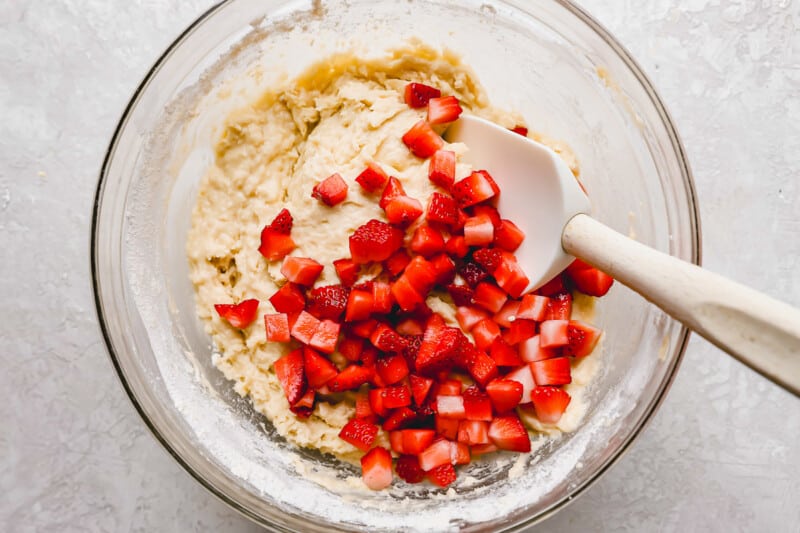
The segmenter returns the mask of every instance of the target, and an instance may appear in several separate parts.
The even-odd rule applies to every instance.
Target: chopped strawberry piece
[[[533,320],[539,322],[543,321],[545,317],[549,301],[549,297],[533,294],[525,294],[522,299],[516,314],[517,318]]]
[[[455,121],[463,111],[456,96],[446,96],[448,97],[430,98],[428,105],[427,121],[431,124],[441,124]]]
[[[397,475],[406,482],[412,484],[419,483],[425,479],[425,473],[419,465],[419,461],[417,457],[413,455],[401,455],[398,459],[395,468]]]
[[[290,406],[290,410],[297,416],[301,418],[308,418],[313,410],[316,394],[314,390],[308,389],[304,395],[294,404]]]
[[[276,231],[269,226],[265,226],[262,231],[260,245],[258,250],[268,261],[273,261],[282,259],[292,251],[296,246],[291,237],[287,234]]]
[[[490,442],[489,444],[474,445],[470,447],[470,451],[473,456],[478,456],[498,451],[499,449],[498,447]]]
[[[469,450],[469,446],[464,443],[458,442],[451,442],[451,462],[455,465],[468,464],[471,459]],[[459,424],[460,427],[460,421]]]
[[[469,248],[463,236],[458,235],[450,237],[445,244],[445,250],[451,257],[458,258],[462,258],[466,256],[469,251]]]
[[[367,452],[361,459],[362,475],[362,480],[367,487],[372,490],[381,490],[390,486],[393,478],[392,469],[392,458],[390,452],[382,447],[375,447]]]
[[[256,318],[259,305],[259,300],[255,299],[246,299],[237,304],[215,304],[214,307],[218,314],[231,325],[236,328],[243,329],[248,327]]]
[[[545,320],[569,320],[571,315],[572,303],[572,296],[569,292],[564,292],[553,295],[550,298],[545,316]]]
[[[567,292],[564,282],[564,278],[562,274],[559,274],[536,290],[537,294],[550,297]]]
[[[498,370],[497,365],[493,359],[481,351],[476,351],[472,356],[467,366],[467,369],[470,375],[475,381],[484,386],[490,381],[498,376]]]
[[[429,157],[444,146],[444,142],[440,136],[431,127],[425,120],[419,120],[409,131],[403,135],[402,140],[414,155],[424,159]]]
[[[274,294],[269,299],[269,300],[277,312],[291,314],[303,310],[306,304],[306,301],[302,291],[297,285],[290,282],[285,284]]]
[[[374,330],[377,326],[378,322],[373,319],[364,320],[353,322],[350,326],[350,330],[353,334],[363,338],[369,338]]]
[[[396,386],[386,387],[379,389],[383,398],[383,406],[388,409],[393,409],[407,406],[411,404],[411,393],[409,387],[402,385],[404,386]]]
[[[329,285],[315,288],[309,291],[307,311],[319,319],[328,319],[338,321],[345,310],[348,298],[348,290],[341,285]]]
[[[388,430],[388,436],[391,450],[399,454],[404,454],[402,434],[400,430]]]
[[[293,226],[293,218],[289,211],[284,208],[278,214],[269,225],[272,230],[280,234],[289,235]]]
[[[474,288],[479,283],[489,277],[489,274],[478,264],[472,261],[466,261],[458,270],[459,274],[470,287]]]
[[[485,215],[479,215],[467,218],[464,227],[464,236],[466,244],[470,246],[484,246],[492,243],[494,236],[494,228],[489,217]]]
[[[332,392],[341,392],[347,390],[353,390],[358,388],[371,379],[373,372],[370,368],[355,365],[350,365],[343,370],[327,384]]]
[[[430,258],[444,250],[444,239],[439,231],[427,225],[420,225],[415,229],[410,245],[411,251],[426,258]]]
[[[536,416],[542,423],[557,423],[568,406],[571,400],[570,395],[560,387],[544,386],[546,387],[536,387],[532,392],[531,396]]]
[[[426,331],[422,345],[416,359],[416,368],[419,374],[431,375],[441,370],[451,367],[454,361],[462,333],[458,329],[445,327],[430,340],[429,327]]]
[[[421,203],[416,199],[402,195],[396,197],[389,202],[385,209],[387,220],[392,224],[404,227],[409,225],[420,217],[423,213],[423,208]]]
[[[473,216],[482,215],[487,215],[491,220],[494,228],[497,229],[501,224],[501,218],[499,213],[497,209],[493,206],[484,204],[479,204],[481,205],[476,205],[471,208]]]
[[[320,324],[320,322],[316,317],[305,311],[301,311],[291,329],[291,336],[304,344],[308,344],[310,343]]]
[[[467,285],[448,284],[446,288],[452,299],[454,304],[459,307],[470,306],[473,304],[473,297],[474,291]]]
[[[381,378],[388,386],[399,382],[409,375],[409,368],[406,359],[400,354],[395,354],[378,360],[376,364],[376,371]]]
[[[417,418],[417,413],[408,407],[403,406],[393,410],[386,419],[383,424],[383,430],[390,431],[396,430],[406,425]]]
[[[303,348],[303,357],[306,375],[309,387],[316,389],[323,386],[337,375],[338,371],[334,365],[329,360],[318,353],[310,347],[307,346]]]
[[[391,276],[396,276],[400,274],[412,259],[404,249],[401,249],[396,252],[384,262],[384,266]]]
[[[313,197],[332,207],[344,201],[347,195],[348,186],[339,173],[334,173],[313,187],[312,192]]]
[[[466,417],[463,396],[450,396],[440,395],[436,397],[436,411],[440,417],[452,419],[462,419]]]
[[[379,204],[380,208],[385,210],[392,200],[400,196],[407,196],[401,182],[395,177],[390,176],[383,190]]]
[[[525,238],[524,234],[512,221],[503,219],[495,231],[494,244],[498,247],[510,252],[513,252],[517,250]]]
[[[409,318],[403,320],[398,323],[395,329],[399,333],[405,336],[411,336],[422,335],[424,332],[424,328],[417,319]]]
[[[456,157],[454,152],[445,150],[439,150],[434,153],[429,165],[429,178],[432,183],[447,190],[453,185],[455,177],[456,161]]]
[[[326,354],[331,354],[335,352],[341,325],[336,322],[327,319],[321,321],[318,326],[308,344],[312,347]]]
[[[494,197],[497,193],[492,185],[492,181],[487,178],[488,173],[478,172],[474,172],[467,177],[455,183],[452,188],[452,192],[453,196],[458,203],[459,207],[464,208],[474,205]]]
[[[491,423],[488,431],[488,435],[491,441],[500,449],[520,452],[525,453],[530,452],[531,448],[530,438],[522,423],[516,414],[510,413],[495,418]]]
[[[459,427],[457,441],[463,443],[470,445],[490,444],[490,441],[488,435],[488,425],[485,421],[473,420],[467,420],[459,421]]]
[[[376,388],[374,389],[370,389],[368,393],[368,397],[371,409],[376,414],[381,417],[385,417],[389,415],[389,410],[384,404],[384,398],[382,388]]]
[[[371,343],[379,350],[385,352],[390,352],[394,353],[401,352],[405,346],[405,339],[396,332],[389,326],[387,324],[379,323],[371,335],[370,338]]]
[[[569,341],[569,345],[563,348],[563,354],[578,357],[582,357],[590,355],[596,346],[602,332],[601,330],[591,325],[575,320],[570,320],[568,326],[567,332]]]
[[[534,321],[525,319],[517,318],[510,326],[508,329],[502,332],[502,338],[510,345],[515,346],[524,341],[532,337],[536,334],[536,324]]]
[[[424,302],[424,298],[412,285],[407,277],[404,275],[398,278],[392,285],[392,294],[400,307],[404,311],[412,311]]]
[[[517,369],[505,375],[503,379],[512,380],[521,384],[522,388],[522,396],[519,403],[528,403],[531,401],[530,396],[531,392],[536,385],[531,368],[529,364],[525,364]]]
[[[440,487],[447,487],[455,481],[456,477],[456,471],[452,464],[445,464],[434,468],[427,472],[427,478],[434,484]]]
[[[473,300],[476,304],[493,313],[497,313],[502,309],[508,298],[505,292],[493,284],[488,282],[481,282],[475,288],[473,296]]]
[[[455,263],[446,254],[440,253],[430,259],[430,263],[435,273],[435,283],[439,285],[446,285],[452,282],[455,276]]]
[[[419,406],[423,405],[433,384],[433,380],[414,374],[410,374],[409,378],[412,395],[415,404]]]
[[[572,279],[577,289],[587,295],[598,297],[604,296],[609,290],[613,283],[613,278],[607,274],[589,265],[578,259],[577,259],[565,269]]]
[[[290,342],[290,330],[288,320],[288,315],[285,313],[278,313],[276,314],[268,314],[264,315],[265,321],[266,337],[268,341],[275,342]]]
[[[457,379],[447,379],[440,382],[436,387],[436,395],[447,396],[462,396],[462,382]]]
[[[281,273],[290,281],[299,285],[310,286],[314,283],[323,270],[323,266],[312,259],[293,256],[288,256],[284,258],[281,268]]]
[[[415,256],[406,267],[403,275],[420,295],[427,295],[434,284],[436,280],[436,272],[430,262],[421,256]]]
[[[523,393],[523,385],[517,381],[503,378],[505,379],[497,379],[493,380],[486,385],[486,391],[497,413],[503,413],[516,407],[522,399]]]
[[[363,349],[363,340],[360,338],[349,336],[345,336],[340,342],[338,347],[339,353],[343,355],[348,361],[355,362],[359,360]]]
[[[539,343],[541,348],[551,348],[569,345],[568,328],[569,322],[566,320],[546,320],[540,324],[540,328]]]
[[[303,349],[297,349],[282,357],[275,361],[273,365],[276,375],[283,389],[290,406],[298,402],[306,392],[307,382],[304,367]]]
[[[372,410],[367,395],[363,394],[357,394],[355,398],[355,417],[357,418],[364,419],[370,422],[374,423],[376,419],[375,413]]]
[[[435,431],[431,429],[405,429],[400,431],[402,438],[402,446],[405,454],[418,455],[431,445],[436,435]]]
[[[516,319],[521,302],[517,300],[508,300],[498,312],[494,314],[493,319],[496,323],[502,327],[509,328]]]
[[[370,193],[373,193],[384,188],[389,178],[387,175],[377,163],[372,162],[368,162],[367,167],[363,172],[356,177],[355,181],[365,190]]]
[[[467,388],[463,394],[465,415],[467,420],[491,421],[492,417],[492,405],[489,396],[484,392],[480,390],[477,386],[474,385]]]
[[[515,133],[516,133],[525,137],[527,137],[528,133],[528,128],[523,126],[518,125],[510,129]]]
[[[447,439],[454,440],[457,438],[460,420],[456,419],[450,419],[442,417],[437,414],[434,418],[435,429],[437,434]]]
[[[534,336],[520,343],[519,350],[520,356],[524,362],[531,362],[549,359],[557,355],[556,351],[551,349],[541,347],[539,334]]]
[[[502,255],[500,251],[496,249],[486,248],[477,249],[473,254],[473,260],[484,268],[490,274],[494,273],[502,261]]]
[[[427,106],[431,98],[437,98],[441,96],[441,92],[439,89],[420,83],[413,82],[406,85],[404,92],[405,103],[412,108],[421,108]]]
[[[420,467],[427,472],[441,465],[452,465],[451,452],[451,442],[445,439],[442,439],[434,442],[418,455]],[[458,421],[456,421],[456,435],[457,433]]]
[[[529,280],[513,255],[504,251],[500,264],[493,274],[498,285],[502,288],[513,298],[520,298],[529,284]]]
[[[497,366],[514,367],[520,366],[523,362],[520,355],[516,349],[505,341],[502,337],[498,337],[493,342],[489,350],[489,354]]]
[[[561,385],[571,383],[571,372],[570,361],[568,357],[557,357],[550,359],[532,362],[530,365],[534,380],[537,386],[552,385]]]
[[[459,221],[459,210],[456,201],[451,197],[443,193],[435,192],[431,196],[427,207],[426,220],[431,223],[438,223],[443,224],[451,228],[458,225]]]
[[[345,287],[350,287],[357,281],[359,274],[360,266],[351,260],[349,259],[339,259],[334,261],[333,260],[333,265],[340,280]]]
[[[371,292],[360,290],[351,290],[346,304],[345,319],[346,322],[365,320],[369,318],[373,309],[373,297]]]
[[[403,245],[403,231],[379,220],[372,219],[355,230],[349,239],[350,250],[353,261],[360,264],[373,261],[380,262],[388,258]]]
[[[486,318],[477,323],[470,331],[475,341],[475,345],[482,350],[488,350],[491,346],[495,339],[499,337],[501,332],[499,326],[494,321],[489,318]]]

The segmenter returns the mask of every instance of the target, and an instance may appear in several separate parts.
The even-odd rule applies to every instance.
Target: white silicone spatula
[[[528,290],[532,290],[552,279],[577,257],[603,271],[634,290],[694,331],[739,360],[796,395],[800,397],[800,310],[739,284],[641,244],[614,231],[588,215],[590,204],[567,165],[548,147],[480,118],[464,115],[446,130],[447,141],[464,143],[470,148],[465,159],[477,168],[487,169],[497,181],[502,190],[498,207],[504,216],[514,221],[527,236],[515,255],[531,281]]]

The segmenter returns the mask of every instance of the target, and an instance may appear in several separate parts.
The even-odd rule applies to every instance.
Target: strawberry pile
[[[415,156],[429,159],[429,179],[438,188],[427,200],[408,197],[399,179],[387,175],[377,163],[370,163],[354,181],[382,207],[386,220],[368,219],[349,236],[350,256],[333,261],[339,284],[314,286],[324,267],[314,259],[289,255],[296,247],[291,235],[293,217],[285,208],[262,230],[260,252],[268,261],[280,261],[286,283],[268,299],[276,311],[263,317],[269,342],[288,343],[293,349],[273,364],[292,413],[309,418],[319,397],[355,390],[355,414],[338,436],[365,453],[361,461],[364,484],[375,491],[392,483],[392,453],[374,443],[381,428],[387,432],[398,476],[410,484],[427,480],[444,488],[456,479],[455,465],[470,463],[472,457],[500,450],[530,452],[530,438],[517,413],[518,407],[535,415],[543,423],[557,423],[571,401],[563,386],[571,382],[571,360],[590,355],[602,332],[591,325],[571,319],[572,288],[593,296],[604,296],[614,280],[578,259],[557,277],[533,293],[523,294],[529,281],[513,253],[526,237],[512,221],[502,218],[495,205],[501,191],[488,171],[478,170],[456,181],[456,154],[444,149],[444,141],[431,125],[455,121],[462,111],[457,99],[427,85],[409,83],[404,96],[410,108],[427,108],[427,118],[416,123],[401,139]],[[332,209],[346,198],[349,186],[338,173],[314,186],[312,197]],[[215,308],[234,327],[245,328],[255,320],[259,301],[250,299],[236,305],[222,304]],[[451,326],[425,303],[430,294],[449,295],[456,308],[457,327]],[[374,263],[383,266],[378,276],[363,280],[361,270],[375,272]],[[338,352],[347,365],[336,365],[329,356]]]

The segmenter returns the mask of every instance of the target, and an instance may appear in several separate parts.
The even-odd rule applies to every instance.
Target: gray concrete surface
[[[0,422],[0,528],[4,531],[255,531],[259,529],[224,506],[184,473],[152,438],[125,395],[110,364],[95,319],[89,274],[89,231],[92,200],[98,172],[110,135],[131,93],[163,48],[189,23],[212,4],[212,0],[6,0],[0,3],[0,280]],[[800,307],[800,2],[789,0],[583,0],[583,6],[619,37],[653,79],[678,125],[695,171],[703,221],[705,266]],[[631,451],[587,493],[536,531],[800,531],[800,400],[770,384],[697,337],[693,339],[668,399]]]

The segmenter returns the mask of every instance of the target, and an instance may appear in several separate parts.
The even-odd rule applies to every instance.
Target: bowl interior
[[[319,2],[232,0],[207,13],[168,50],[139,89],[114,138],[101,177],[95,218],[93,260],[98,307],[111,354],[127,389],[151,429],[187,470],[228,503],[261,523],[309,531],[358,527],[371,531],[397,529],[506,529],[542,518],[583,489],[620,454],[650,416],[669,383],[686,341],[686,330],[622,285],[598,302],[596,323],[605,330],[600,372],[589,389],[589,406],[581,429],[545,445],[530,456],[512,456],[475,462],[446,495],[420,485],[376,493],[363,492],[347,479],[357,471],[312,451],[298,450],[276,435],[269,422],[237,395],[211,362],[213,347],[195,315],[194,294],[188,276],[185,243],[199,182],[213,158],[213,147],[228,113],[254,99],[267,86],[336,51],[349,50],[374,57],[413,38],[458,52],[476,72],[494,105],[522,113],[531,129],[567,143],[576,152],[597,219],[655,248],[696,263],[700,254],[690,174],[671,124],[651,88],[620,48],[597,25],[565,1],[374,2],[369,0]]]

